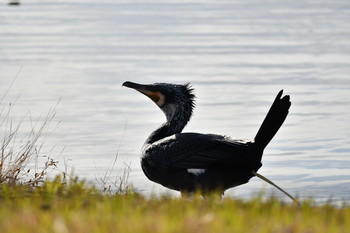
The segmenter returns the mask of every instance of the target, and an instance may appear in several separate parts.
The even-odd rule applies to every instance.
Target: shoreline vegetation
[[[4,96],[0,101],[0,154],[0,231],[4,233],[25,232],[52,232],[63,233],[72,232],[76,233],[83,232],[186,232],[317,232],[347,232],[350,228],[350,204],[334,205],[330,202],[319,205],[311,200],[303,200],[300,207],[291,202],[285,203],[276,197],[265,198],[261,195],[247,200],[224,198],[214,194],[204,199],[197,195],[181,198],[166,196],[157,196],[146,197],[136,191],[128,185],[128,176],[131,170],[127,165],[123,174],[114,181],[110,179],[113,167],[100,179],[101,187],[89,185],[72,175],[67,174],[67,169],[52,179],[47,178],[48,172],[56,169],[57,161],[41,154],[41,150],[49,133],[49,126],[55,115],[55,109],[49,112],[45,117],[34,122],[31,129],[24,132],[21,131],[24,117],[14,124],[10,116],[13,104],[4,107]],[[38,163],[41,157],[47,158],[43,165]]]
[[[34,188],[26,185],[13,185],[1,184],[0,197],[0,220],[1,232],[120,232],[236,232],[347,232],[350,227],[350,206],[344,203],[341,207],[327,203],[320,205],[314,204],[312,200],[303,201],[300,207],[292,203],[287,204],[278,199],[273,197],[266,199],[261,196],[246,200],[227,198],[221,199],[217,194],[204,199],[197,195],[186,198],[177,198],[165,196],[147,198],[131,189],[126,192],[110,194],[106,193],[75,178],[67,180],[58,175],[55,179],[44,181],[41,185]]]

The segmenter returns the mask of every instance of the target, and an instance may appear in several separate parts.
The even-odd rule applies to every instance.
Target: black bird
[[[181,85],[162,83],[157,83],[149,85],[144,85],[126,81],[123,86],[134,89],[149,97],[165,114],[167,121],[151,134],[146,141],[142,152],[141,165],[145,174],[149,179],[166,187],[184,193],[192,193],[199,190],[203,194],[213,191],[218,191],[222,193],[227,189],[246,183],[255,175],[274,185],[271,181],[257,173],[258,169],[262,166],[261,161],[264,149],[277,132],[287,116],[291,103],[288,95],[282,96],[284,90],[279,91],[253,142],[244,142],[240,140],[234,140],[222,135],[193,133],[181,133],[191,117],[195,105],[193,89],[189,84]]]

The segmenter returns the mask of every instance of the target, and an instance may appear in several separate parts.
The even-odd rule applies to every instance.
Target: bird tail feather
[[[265,118],[256,135],[254,140],[256,145],[258,149],[263,150],[265,148],[275,135],[285,120],[288,114],[291,104],[289,95],[282,97],[283,91],[282,89],[277,95]]]

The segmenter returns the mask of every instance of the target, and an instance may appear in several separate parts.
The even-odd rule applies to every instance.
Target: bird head
[[[180,119],[187,122],[190,118],[192,114],[193,109],[195,105],[194,101],[195,97],[193,93],[193,88],[188,84],[179,85],[179,84],[158,83],[145,85],[143,84],[139,84],[127,81],[123,83],[123,86],[134,89],[145,95],[151,99],[164,113],[169,121],[177,117],[181,117],[184,119]]]

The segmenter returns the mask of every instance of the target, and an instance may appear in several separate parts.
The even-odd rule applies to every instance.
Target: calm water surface
[[[31,125],[56,105],[56,115],[51,123],[52,133],[45,138],[45,146],[41,151],[59,161],[58,168],[63,171],[67,167],[74,170],[75,174],[92,182],[103,177],[106,172],[111,171],[114,158],[119,156],[109,179],[115,179],[127,163],[131,168],[129,182],[143,193],[168,193],[168,190],[147,180],[140,169],[139,158],[142,145],[147,136],[165,120],[160,110],[145,97],[120,85],[127,80],[144,83],[163,82],[185,83],[190,81],[196,90],[197,106],[193,117],[185,131],[223,134],[238,138],[252,139],[278,91],[282,89],[293,98],[290,114],[280,131],[266,149],[260,173],[270,178],[293,194],[302,197],[313,196],[318,199],[349,200],[350,180],[350,2],[346,0],[297,1],[293,0],[279,1],[208,1],[152,1],[136,0],[114,1],[60,0],[52,1],[23,1],[21,6],[8,6],[3,2],[0,8],[0,99],[10,86],[16,75],[20,71],[18,78],[7,93],[0,108],[6,109],[9,103],[15,103],[11,111],[11,119],[15,122],[26,116],[21,130],[29,130]],[[254,177],[250,183],[230,190],[225,194],[240,197],[253,195],[265,188],[268,193],[279,192]]]

